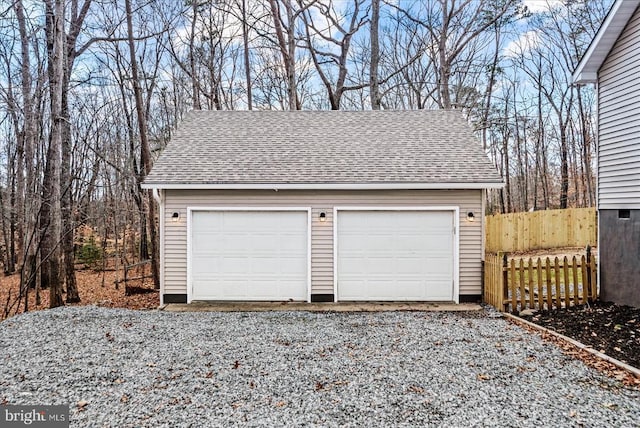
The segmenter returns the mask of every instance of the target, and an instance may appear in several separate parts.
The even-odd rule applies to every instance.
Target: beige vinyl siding
[[[165,213],[164,268],[164,294],[186,294],[187,274],[187,228],[186,223],[187,207],[312,207],[311,270],[311,294],[333,294],[333,207],[338,206],[458,206],[460,211],[460,295],[481,294],[482,230],[482,190],[447,190],[321,191],[284,190],[278,191],[254,190],[164,190]],[[469,211],[474,211],[476,221],[468,222],[466,218]],[[180,212],[180,220],[174,223],[171,218],[173,212]],[[319,212],[326,212],[326,222],[319,222]]]
[[[311,240],[311,272],[312,294],[333,294],[333,207],[314,207],[312,209],[312,221],[311,225],[312,229]],[[326,216],[326,220],[322,223],[319,219],[320,212],[325,212]]]
[[[599,71],[599,126],[598,175],[598,205],[600,209],[640,208],[640,35],[640,9],[637,9],[626,27],[616,42]]]

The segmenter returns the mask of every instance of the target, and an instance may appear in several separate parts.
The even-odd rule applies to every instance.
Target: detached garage
[[[376,111],[356,112],[334,111],[252,112],[192,111],[186,116],[142,186],[153,190],[160,207],[161,303],[205,301],[455,301],[477,300],[482,291],[484,189],[502,187],[502,180],[480,146],[462,115],[455,111]]]

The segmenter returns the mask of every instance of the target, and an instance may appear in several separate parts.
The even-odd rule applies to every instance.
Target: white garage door
[[[308,280],[308,213],[304,211],[193,211],[191,222],[191,245],[190,256],[191,300],[307,300]]]
[[[338,300],[347,301],[367,300],[372,301],[454,301],[454,222],[453,211],[337,211],[337,286]]]

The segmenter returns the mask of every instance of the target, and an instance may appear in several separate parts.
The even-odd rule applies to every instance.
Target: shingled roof
[[[462,188],[501,187],[503,182],[460,112],[439,110],[415,111],[193,111],[187,114],[144,182],[144,188],[259,188],[263,187],[320,188],[338,188],[351,186],[425,188]]]

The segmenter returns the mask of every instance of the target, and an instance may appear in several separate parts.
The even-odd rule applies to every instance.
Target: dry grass
[[[130,285],[138,286],[142,285],[148,293],[125,296],[124,284],[121,283],[117,290],[114,284],[116,277],[116,271],[103,272],[87,269],[77,271],[76,275],[81,302],[71,306],[91,305],[135,309],[153,309],[159,306],[159,292],[153,289],[151,282],[147,280],[143,285],[140,280]],[[19,274],[9,276],[0,278],[0,320],[5,318],[5,309],[7,305],[11,306],[9,316],[24,312],[24,300],[18,305],[13,304],[19,290]],[[29,311],[47,309],[49,304],[49,290],[41,290],[41,305],[35,306],[35,290],[29,290]],[[118,279],[124,277],[121,270]]]

